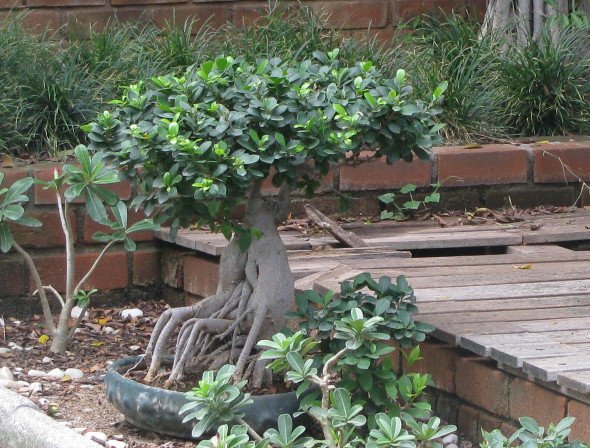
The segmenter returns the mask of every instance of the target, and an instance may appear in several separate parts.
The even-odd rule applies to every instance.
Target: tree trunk
[[[289,200],[288,188],[282,188],[278,198],[264,197],[260,194],[260,185],[256,183],[246,206],[246,225],[261,232],[260,238],[253,236],[250,246],[244,253],[240,249],[237,237],[232,239],[221,257],[219,282],[216,294],[191,306],[172,309],[163,313],[155,327],[146,352],[150,364],[145,380],[151,382],[158,376],[163,356],[176,330],[180,328],[176,341],[174,364],[165,385],[170,386],[184,375],[185,369],[197,365],[200,371],[229,362],[236,362],[236,377],[244,377],[253,370],[255,359],[251,354],[259,339],[268,338],[286,325],[285,313],[291,309],[294,296],[294,280],[288,263],[287,252],[277,231],[277,224],[285,218]]]

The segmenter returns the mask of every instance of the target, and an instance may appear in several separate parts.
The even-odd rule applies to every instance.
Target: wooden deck
[[[339,290],[339,282],[368,271],[375,276],[387,275],[393,277],[404,274],[415,289],[420,312],[419,320],[436,325],[433,337],[496,361],[499,367],[541,382],[564,393],[590,402],[590,251],[574,251],[554,244],[575,241],[590,241],[590,213],[582,212],[571,215],[553,215],[507,225],[466,226],[443,229],[421,223],[417,225],[379,226],[358,229],[358,233],[373,247],[358,249],[310,250],[317,247],[335,243],[328,237],[285,234],[284,239],[291,251],[290,258],[298,289]],[[192,248],[214,255],[219,255],[225,244],[215,236],[202,233],[181,234]],[[411,251],[447,249],[495,247],[493,254],[475,255],[412,257]]]

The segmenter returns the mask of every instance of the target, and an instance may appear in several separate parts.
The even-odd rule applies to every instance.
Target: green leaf
[[[90,174],[92,171],[91,160],[89,152],[86,146],[82,145],[78,145],[75,149],[75,153],[77,161],[79,162],[84,172]]]
[[[16,223],[23,226],[30,227],[42,227],[42,223],[38,220],[27,216],[22,216],[22,217],[14,221]]]
[[[11,249],[13,242],[13,237],[11,231],[5,223],[0,223],[0,249],[3,253],[7,253]]]
[[[96,222],[100,222],[105,220],[107,216],[106,208],[103,203],[100,199],[98,195],[95,194],[88,189],[86,189],[84,193],[86,206],[87,211],[92,220]]]
[[[416,185],[412,184],[408,184],[406,185],[400,189],[400,193],[403,194],[407,194],[416,191],[417,187]]]
[[[18,204],[12,204],[5,207],[1,210],[2,213],[6,218],[10,220],[15,221],[21,218],[24,214],[24,210],[22,206]]]
[[[121,201],[119,201],[116,207],[112,207],[112,212],[116,220],[120,227],[125,228],[127,227],[128,220],[127,209],[126,205]]]

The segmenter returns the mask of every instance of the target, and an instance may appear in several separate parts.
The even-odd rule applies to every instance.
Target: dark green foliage
[[[441,99],[445,86],[441,85],[426,101],[409,99],[413,89],[406,83],[406,73],[401,69],[394,79],[387,78],[368,61],[347,66],[339,60],[339,49],[327,53],[316,52],[313,60],[286,63],[277,58],[259,60],[254,64],[230,57],[222,57],[191,67],[179,76],[163,76],[127,87],[114,112],[101,114],[97,121],[85,127],[93,149],[108,151],[130,179],[139,185],[142,193],[137,202],[145,204],[147,214],[159,205],[159,217],[172,220],[173,225],[190,223],[197,215],[204,223],[221,222],[224,234],[233,209],[253,185],[265,179],[274,167],[273,185],[305,188],[311,195],[317,185],[315,178],[327,174],[330,164],[340,162],[349,151],[355,157],[365,148],[379,149],[375,155],[392,163],[400,159],[411,161],[414,154],[424,158],[437,137],[438,128],[431,120],[436,111],[432,106]]]
[[[430,406],[426,403],[420,402],[419,398],[429,382],[429,376],[405,373],[399,376],[395,375],[390,356],[385,356],[382,362],[378,362],[383,356],[395,350],[392,342],[403,350],[406,360],[408,368],[420,357],[420,349],[405,350],[424,340],[427,333],[434,329],[431,325],[415,322],[413,316],[417,311],[414,294],[405,277],[399,276],[394,283],[388,276],[375,280],[367,272],[342,283],[340,294],[336,297],[332,291],[322,297],[314,291],[306,291],[296,297],[297,311],[289,315],[300,322],[300,329],[307,335],[314,334],[314,340],[320,341],[316,361],[321,362],[327,354],[340,352],[351,338],[338,336],[343,332],[343,321],[353,328],[356,324],[350,322],[350,311],[358,308],[367,319],[376,318],[381,319],[374,324],[373,336],[361,338],[359,345],[341,359],[337,365],[342,373],[341,385],[350,391],[356,400],[365,406],[366,412],[370,414],[384,409],[398,416],[401,409],[417,417],[427,416]]]
[[[525,46],[512,48],[505,56],[499,66],[498,88],[498,96],[503,100],[506,123],[514,132],[523,135],[560,135],[570,133],[590,134],[590,37],[586,31],[572,27],[561,30],[558,43],[553,43],[548,35],[544,35],[539,43],[532,42]]]

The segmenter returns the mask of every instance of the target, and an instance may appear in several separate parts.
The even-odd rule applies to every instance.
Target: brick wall
[[[431,392],[436,413],[457,425],[460,431],[476,442],[481,441],[481,429],[488,431],[499,429],[506,435],[512,434],[518,427],[518,418],[525,416],[532,417],[545,427],[567,416],[574,416],[577,420],[572,427],[570,439],[590,442],[590,404],[560,393],[555,385],[535,383],[527,379],[499,369],[493,361],[473,355],[433,339],[421,344],[424,359],[413,366],[413,370],[431,374],[435,387]]]
[[[189,18],[194,18],[199,24],[208,21],[212,27],[220,27],[228,21],[240,26],[249,23],[258,16],[267,3],[265,0],[78,0],[0,0],[0,16],[11,9],[18,10],[28,9],[27,24],[32,28],[44,29],[47,25],[54,30],[78,22],[84,24],[103,24],[116,17],[122,20],[136,19],[149,20],[161,26],[174,18],[180,23]],[[486,0],[305,0],[301,2],[310,5],[316,10],[330,14],[329,25],[346,30],[365,30],[370,27],[373,32],[383,38],[388,38],[398,24],[422,13],[427,13],[439,8],[449,11],[454,8],[461,11],[483,11]],[[296,4],[292,0],[284,3]]]
[[[56,196],[37,184],[28,193],[30,200],[26,206],[27,214],[41,221],[44,225],[38,229],[12,225],[14,237],[31,255],[39,271],[45,285],[51,285],[62,293],[65,288],[65,270],[64,239],[56,207]],[[158,286],[160,281],[159,249],[152,232],[141,232],[133,235],[139,249],[133,253],[126,253],[122,246],[116,246],[109,251],[98,268],[88,281],[86,288],[96,288],[102,291],[117,291],[110,297],[117,297],[134,295],[144,288]],[[24,260],[17,253],[0,254],[0,309],[23,311],[34,307],[38,302],[34,299],[25,300],[35,288],[33,281]],[[69,212],[77,247],[76,261],[77,265],[76,279],[80,279],[88,270],[104,246],[95,242],[92,238],[93,233],[104,229],[89,218],[82,203],[72,204]],[[3,185],[9,185],[21,178],[28,176],[44,180],[52,178],[54,168],[60,168],[58,164],[44,163],[20,168],[7,168],[2,170],[5,174]],[[127,184],[122,182],[111,187],[123,199],[129,199],[131,195],[131,187]],[[130,223],[144,218],[141,213],[131,213],[129,217]],[[153,289],[150,293],[152,298],[160,298],[153,296]],[[23,297],[22,301],[12,300]]]

